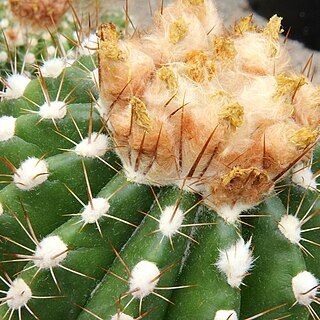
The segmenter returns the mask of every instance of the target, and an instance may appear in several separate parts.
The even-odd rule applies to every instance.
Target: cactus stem
[[[253,320],[263,316],[274,311],[283,307],[287,305],[286,304],[282,304],[280,305],[279,305],[275,307],[273,307],[269,309],[259,313],[255,315],[245,319],[246,320]],[[286,316],[283,317],[279,318],[278,319],[278,320],[288,318],[290,315]]]
[[[54,268],[59,267],[67,271],[86,278],[94,280],[94,278],[67,267],[61,264],[70,250],[59,236],[48,236],[39,241],[33,229],[31,222],[22,202],[20,201],[29,230],[29,232],[25,227],[15,213],[8,206],[8,209],[30,240],[35,244],[36,248],[34,250],[22,244],[7,237],[0,235],[1,238],[12,243],[17,246],[32,253],[34,255],[9,254],[19,259],[3,261],[1,263],[8,263],[26,261],[33,261],[34,264],[28,268],[21,271],[19,273],[24,272],[33,268],[38,268],[32,278],[33,280],[42,269],[49,269],[53,280],[56,285],[58,290],[61,292],[59,284],[54,273]]]

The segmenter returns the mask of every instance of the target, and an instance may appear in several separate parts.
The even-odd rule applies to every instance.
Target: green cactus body
[[[58,16],[65,8],[56,6],[61,0],[52,5],[52,19],[60,21],[52,36],[29,33],[30,48],[25,42],[17,46],[16,69],[2,76],[0,119],[0,318],[6,320],[38,319],[45,320],[188,320],[319,319],[320,239],[319,196],[317,178],[320,169],[318,139],[320,97],[318,88],[302,75],[289,68],[287,51],[280,44],[281,18],[273,16],[265,28],[255,27],[251,17],[243,18],[227,31],[210,0],[179,0],[155,13],[154,24],[145,32],[135,32],[132,37],[127,34],[129,26],[122,20],[117,23],[126,33],[118,32],[114,23],[102,24],[96,36],[93,25],[77,25],[78,18],[67,12],[64,17]],[[27,13],[36,12],[32,26],[41,26],[47,19],[42,0],[35,0],[33,7],[26,7]],[[0,63],[3,70],[11,70],[9,57],[16,54],[0,35]],[[0,3],[0,23],[5,33],[16,23],[5,17],[7,5]],[[79,16],[88,4],[78,0],[73,5]],[[30,54],[23,68],[23,57],[28,50]],[[19,18],[11,0],[13,14]],[[38,62],[40,67],[30,68]]]
[[[124,244],[137,223],[142,217],[135,214],[137,209],[148,209],[154,199],[150,190],[145,186],[141,186],[129,183],[120,175],[116,175],[99,193],[92,201],[94,210],[89,203],[80,215],[70,219],[45,238],[38,240],[45,246],[45,241],[58,237],[69,249],[68,253],[57,266],[54,261],[43,261],[41,265],[36,259],[28,263],[21,274],[21,278],[27,283],[31,283],[30,288],[35,295],[42,296],[54,295],[59,296],[62,292],[66,299],[61,300],[51,299],[46,302],[46,307],[38,316],[44,318],[59,319],[63,317],[74,318],[81,311],[77,305],[83,305],[98,281],[104,274],[103,269],[113,262],[115,255],[109,242],[116,243],[118,249]],[[30,309],[41,309],[43,301],[35,299],[30,302]],[[95,209],[102,216],[90,218],[94,213]],[[48,277],[52,279],[48,288],[46,284]],[[123,206],[122,201],[127,201],[128,207]],[[49,276],[51,270],[53,277]],[[52,310],[57,310],[53,315]],[[16,251],[22,248],[16,247]]]
[[[179,195],[179,189],[171,189],[163,191],[159,196],[159,208],[156,204],[142,222],[139,228],[131,238],[121,252],[119,252],[123,261],[116,261],[109,269],[106,275],[89,302],[86,307],[90,311],[104,318],[110,318],[117,314],[118,306],[114,302],[120,299],[119,304],[123,307],[127,305],[126,312],[138,318],[139,314],[139,303],[141,310],[151,310],[156,307],[158,311],[151,315],[153,319],[163,319],[166,313],[167,304],[171,294],[170,289],[171,284],[175,283],[179,269],[179,262],[186,248],[188,232],[186,236],[175,234],[174,230],[167,230],[165,226],[166,221],[162,222],[161,218],[169,214],[169,220],[174,211],[176,211],[173,223],[179,225],[186,223],[193,222],[194,211],[190,211],[197,201],[196,197],[189,194],[185,194]],[[146,284],[146,288],[140,289],[134,286],[139,279],[144,273],[144,269],[148,270],[146,276],[153,280],[150,287]],[[78,319],[90,319],[90,313],[83,311]],[[185,217],[182,216],[187,212]],[[167,286],[168,290],[164,290]]]
[[[218,271],[214,262],[218,260],[220,251],[229,247],[235,243],[239,238],[237,230],[235,226],[226,224],[222,219],[217,217],[215,213],[207,209],[203,209],[201,223],[209,223],[214,221],[215,225],[198,228],[199,235],[197,239],[201,245],[192,248],[185,266],[179,278],[179,282],[186,283],[194,283],[199,286],[193,290],[187,290],[174,292],[172,299],[175,305],[170,306],[167,315],[167,319],[192,319],[197,317],[200,319],[212,319],[215,314],[220,310],[233,310],[236,314],[240,314],[240,303],[241,293],[238,288],[233,288],[227,283],[225,275]],[[201,266],[199,266],[199,261],[202,261]],[[190,301],[195,301],[191,305]]]
[[[303,254],[298,247],[290,243],[281,233],[278,227],[279,220],[285,213],[285,209],[279,199],[274,198],[267,201],[259,208],[258,213],[269,215],[271,216],[265,220],[258,218],[254,221],[255,233],[254,232],[255,253],[258,257],[255,268],[255,274],[248,278],[248,288],[251,287],[251,292],[245,288],[243,289],[242,300],[242,310],[245,318],[257,313],[262,309],[268,310],[274,307],[284,305],[283,307],[273,312],[272,317],[288,315],[293,319],[308,318],[308,313],[307,309],[297,303],[294,308],[291,306],[295,303],[295,299],[292,288],[292,279],[298,274],[306,270]],[[257,302],[254,306],[252,303],[252,296]]]

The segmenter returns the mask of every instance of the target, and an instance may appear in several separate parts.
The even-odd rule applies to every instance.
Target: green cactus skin
[[[5,96],[0,103],[0,120],[4,117],[16,117],[13,136],[0,140],[0,270],[0,319],[8,320],[95,320],[225,320],[282,319],[305,320],[319,319],[320,311],[318,293],[320,274],[320,233],[319,196],[315,180],[307,189],[297,184],[294,179],[295,168],[274,188],[281,193],[269,198],[243,215],[235,224],[228,223],[206,206],[198,195],[172,186],[153,187],[148,184],[139,184],[126,177],[127,173],[114,151],[125,146],[114,144],[109,128],[99,114],[99,80],[93,77],[98,65],[97,54],[82,55],[74,50],[72,56],[78,58],[73,62],[66,62],[56,73],[48,76],[37,69],[32,73],[23,94],[13,99]],[[32,157],[47,162],[48,173],[39,171],[34,178],[28,180],[30,189],[22,184],[16,174],[24,162]],[[38,109],[48,102],[65,102],[65,114],[59,118],[43,119]],[[308,218],[299,230],[287,229],[281,224],[287,215],[296,216],[297,221]],[[312,171],[316,176],[320,168],[319,147],[315,147],[313,154]],[[45,259],[32,256],[46,247],[45,243],[53,243]],[[247,267],[244,274],[234,274],[232,260]],[[38,40],[37,55],[37,60],[48,45],[47,40]],[[66,20],[65,35],[73,37],[72,23]],[[238,259],[237,250],[245,252],[244,262]],[[26,51],[26,46],[18,47],[20,58]],[[303,278],[294,286],[296,277],[306,271]],[[46,177],[42,183],[32,185],[41,176]],[[190,0],[191,5],[201,5],[203,1]],[[303,291],[304,283],[316,284]],[[230,274],[224,270],[223,263],[230,267]],[[100,135],[103,142],[93,147]],[[170,210],[166,220],[164,213],[169,206]],[[46,265],[39,270],[39,260]],[[4,11],[0,3],[0,20]],[[64,49],[69,50],[72,46],[69,42]],[[6,61],[2,70],[10,67]],[[138,283],[142,286],[139,290],[134,285]],[[18,59],[18,71],[22,62]],[[180,212],[187,212],[185,218]]]
[[[118,276],[128,280],[130,275],[126,269],[131,270],[143,259],[155,264],[159,268],[161,272],[166,271],[160,278],[156,287],[171,287],[176,280],[179,269],[179,263],[187,244],[187,237],[177,234],[172,239],[172,247],[171,249],[170,238],[165,236],[160,232],[156,232],[159,228],[159,222],[153,219],[160,219],[161,212],[170,207],[174,209],[179,203],[179,208],[182,212],[186,212],[196,204],[197,198],[193,195],[186,193],[180,194],[179,188],[164,190],[159,196],[160,209],[156,204],[151,210],[141,223],[140,227],[134,234],[120,253],[123,263],[118,260],[109,268],[107,274],[97,288],[95,293],[86,306],[87,309],[103,318],[107,319],[117,314],[117,306],[114,302],[127,292],[130,291],[128,283],[116,277]],[[163,299],[151,294],[142,299],[143,310],[151,310],[157,307],[157,311],[150,314],[151,319],[162,319],[165,315],[168,302],[164,299],[170,299],[171,294],[170,290],[155,290],[155,293],[163,295]],[[122,308],[129,303],[126,313],[139,317],[139,299],[135,299],[130,303],[133,296],[129,295],[122,300],[120,304]],[[194,210],[191,210],[186,216],[183,222],[187,224],[192,222],[194,218]],[[77,319],[82,320],[91,319],[89,312],[83,311]]]
[[[238,315],[240,311],[240,302],[241,294],[238,288],[231,288],[226,281],[225,276],[218,271],[214,263],[218,259],[219,251],[230,246],[239,239],[238,231],[235,226],[227,224],[212,211],[205,208],[201,214],[199,223],[209,223],[214,221],[216,224],[211,226],[199,227],[197,231],[198,235],[197,239],[200,244],[193,247],[188,257],[185,265],[179,278],[179,282],[184,283],[196,283],[198,286],[190,290],[177,291],[173,293],[172,300],[176,305],[170,305],[165,319],[192,319],[197,318],[207,320],[212,319],[212,315],[215,315],[218,310],[235,310]],[[199,268],[199,261],[201,261],[201,265]],[[193,300],[192,304],[188,303]]]
[[[247,285],[249,286],[242,289],[242,310],[244,317],[248,317],[262,310],[266,310],[286,304],[283,308],[276,310],[272,313],[272,317],[278,317],[290,314],[291,319],[303,319],[308,317],[308,311],[300,305],[290,308],[294,304],[295,300],[292,290],[291,279],[300,272],[306,270],[303,254],[298,247],[290,243],[280,232],[278,226],[281,217],[286,214],[285,209],[280,200],[276,198],[272,198],[261,204],[257,210],[257,214],[261,214],[270,215],[270,217],[253,219],[252,223],[255,229],[253,234],[253,238],[255,245],[254,252],[258,258],[255,264],[255,272],[248,278]],[[253,296],[256,303],[252,304]]]
[[[149,188],[145,186],[128,183],[122,175],[116,175],[99,193],[95,198],[109,199],[110,208],[107,213],[111,216],[115,216],[118,220],[103,216],[98,222],[104,235],[100,235],[95,223],[85,225],[81,218],[76,216],[70,219],[54,231],[50,236],[59,236],[71,251],[62,263],[63,266],[94,278],[90,279],[58,267],[53,268],[60,291],[52,278],[48,287],[46,283],[51,272],[47,269],[43,269],[35,276],[38,268],[27,269],[35,264],[31,262],[25,266],[25,271],[21,273],[21,277],[29,284],[32,291],[39,296],[61,295],[66,298],[62,300],[51,299],[46,302],[46,307],[37,315],[41,318],[46,319],[74,318],[81,310],[75,305],[83,305],[99,280],[105,273],[102,269],[111,264],[115,256],[109,242],[116,243],[118,251],[129,237],[134,227],[142,219],[142,215],[136,215],[136,210],[146,210],[152,203],[154,198]],[[34,299],[30,304],[31,309],[41,309],[43,301]],[[127,207],[122,205],[124,201],[128,203]],[[16,252],[22,250],[16,247]],[[121,218],[128,223],[121,222]],[[2,314],[6,311],[3,307]],[[53,315],[52,310],[56,310]]]

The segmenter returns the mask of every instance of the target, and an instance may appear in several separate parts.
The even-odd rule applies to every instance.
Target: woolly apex
[[[36,29],[44,29],[58,23],[68,8],[69,6],[69,1],[65,0],[57,0],[53,1],[49,0],[30,0],[26,1],[16,0],[9,0],[11,10],[13,14],[19,21],[21,23],[28,26],[31,26]]]
[[[274,183],[300,160],[305,160],[309,155],[309,150],[318,138],[318,128],[320,121],[320,91],[308,79],[291,68],[287,51],[281,44],[279,36],[283,31],[280,17],[273,16],[265,27],[256,27],[251,16],[243,18],[228,30],[223,26],[211,1],[207,0],[177,0],[161,12],[156,13],[153,24],[147,30],[135,32],[133,37],[120,36],[113,24],[102,24],[99,33],[99,50],[100,112],[108,121],[115,143],[122,147],[116,149],[128,173],[139,178],[139,182],[157,185],[181,185],[183,180],[185,186],[203,193],[208,204],[219,212],[226,206],[232,209],[240,203],[243,208],[254,206],[267,194],[272,191]]]

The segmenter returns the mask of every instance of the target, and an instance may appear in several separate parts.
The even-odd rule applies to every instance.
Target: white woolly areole
[[[314,300],[318,292],[319,281],[318,280],[314,275],[307,271],[303,271],[298,274],[294,277],[292,279],[292,288],[296,301],[300,304],[307,306],[311,304]]]
[[[304,188],[312,188],[317,189],[317,185],[316,181],[313,177],[313,172],[312,172],[310,167],[307,167],[302,163],[294,167],[292,177],[292,181],[296,184]]]
[[[217,213],[228,223],[231,224],[235,224],[239,219],[241,213],[251,208],[252,206],[244,204],[239,202],[240,203],[237,203],[231,207],[231,206],[227,204],[223,205],[218,208],[215,208]]]
[[[67,113],[67,105],[65,102],[59,101],[52,101],[54,102],[50,102],[50,104],[46,103],[43,104],[40,108],[38,112],[39,115],[44,119],[61,119],[65,117]]]
[[[0,204],[0,217],[4,212],[3,207],[1,203]]]
[[[219,258],[216,264],[219,270],[227,276],[227,281],[230,286],[233,287],[239,288],[245,276],[252,267],[254,260],[250,248],[251,242],[251,238],[246,244],[242,238],[241,238],[233,245],[225,250],[220,250]]]
[[[66,66],[66,62],[64,58],[52,58],[44,62],[42,67],[40,67],[40,71],[43,77],[48,77],[57,78],[62,72]]]
[[[7,302],[8,307],[15,310],[20,308],[27,304],[28,302],[32,297],[32,292],[30,288],[25,282],[22,278],[18,278],[13,281],[13,282],[8,291],[6,297],[8,299]]]
[[[236,312],[233,310],[218,310],[215,315],[215,316],[214,320],[238,320],[238,318]]]
[[[184,218],[184,214],[182,210],[180,208],[176,209],[176,206],[167,206],[163,211],[160,217],[159,225],[159,229],[162,233],[164,235],[168,237],[172,236],[178,231],[182,224]]]
[[[15,130],[15,128],[16,118],[9,116],[4,116],[0,118],[0,141],[5,141],[10,139],[14,136]]]
[[[95,132],[91,134],[91,138],[90,141],[88,137],[84,139],[76,146],[75,151],[78,155],[85,157],[94,158],[98,156],[103,156],[106,152],[109,146],[109,140],[107,136],[103,134],[95,133]]]
[[[133,182],[140,184],[149,184],[146,175],[145,175],[139,171],[135,171],[133,167],[125,163],[123,163],[124,172],[126,177],[128,181]]]
[[[6,83],[7,85],[3,95],[6,99],[17,99],[23,96],[23,94],[27,86],[31,80],[30,79],[30,78],[25,75],[19,74],[13,74],[6,79]]]
[[[89,56],[97,52],[98,46],[98,38],[96,34],[91,34],[90,36],[84,39],[79,48],[79,53],[80,55]]]
[[[147,296],[154,291],[159,279],[153,280],[161,274],[159,270],[155,263],[143,260],[136,264],[131,273],[130,284],[130,291],[137,290],[131,294],[137,299],[141,299]]]
[[[112,316],[111,320],[134,320],[134,318],[130,316],[123,313],[119,313],[117,314],[113,316]]]
[[[68,249],[67,245],[63,242],[59,236],[49,236],[44,238],[37,247],[34,256],[34,263],[37,267],[42,268],[48,268],[57,266],[61,262],[66,258]]]
[[[300,222],[298,218],[292,215],[284,215],[281,219],[278,225],[279,229],[284,236],[292,243],[296,244],[300,242],[301,238],[301,231]]]
[[[96,223],[101,217],[107,213],[110,207],[109,203],[106,199],[102,198],[93,198],[92,201],[92,206],[90,202],[87,206],[84,207],[84,211],[81,213],[82,219],[86,224]]]
[[[45,160],[41,160],[35,157],[31,157],[24,161],[16,171],[14,174],[13,179],[17,186],[18,187],[23,190],[29,190],[41,184],[47,180],[49,173],[48,169],[48,165]]]

